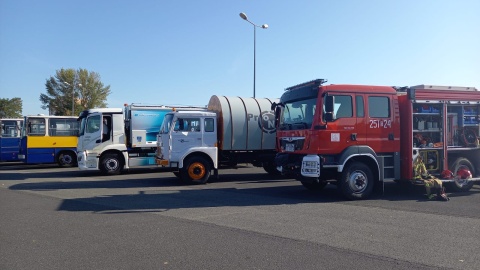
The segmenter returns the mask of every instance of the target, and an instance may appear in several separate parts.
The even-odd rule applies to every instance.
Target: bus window
[[[78,122],[74,119],[65,119],[59,118],[61,119],[50,119],[50,123],[49,134],[51,136],[75,136],[77,135],[78,127]]]
[[[46,133],[45,120],[44,118],[29,118],[27,124],[27,135],[34,136],[45,136]]]

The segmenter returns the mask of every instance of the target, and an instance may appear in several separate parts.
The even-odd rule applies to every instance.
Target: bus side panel
[[[45,136],[30,136],[22,138],[22,149],[21,153],[26,155],[24,162],[28,164],[39,163],[56,163],[55,156],[61,151],[66,150],[70,150],[76,153],[77,142],[78,138],[73,136],[57,136],[53,137]]]
[[[29,136],[27,140],[27,148],[76,148],[77,144],[78,138],[73,136],[64,136],[66,137],[61,136],[57,137],[39,136],[40,137],[33,136]]]
[[[14,161],[18,160],[20,138],[16,137],[14,138],[10,138],[0,137],[0,161]]]
[[[65,151],[66,150],[75,152],[76,148],[29,148],[27,151],[27,158],[25,162],[26,163],[30,164],[41,163],[55,163],[56,161],[56,157],[61,151]]]
[[[55,149],[53,148],[28,148],[27,151],[25,163],[31,164],[38,163],[54,163],[55,161]]]

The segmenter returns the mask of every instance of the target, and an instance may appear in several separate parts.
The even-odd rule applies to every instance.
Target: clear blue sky
[[[104,84],[110,86],[112,92],[107,101],[109,107],[122,107],[124,103],[206,105],[211,95],[242,96],[253,96],[253,26],[239,17],[239,12],[245,12],[250,20],[258,24],[269,24],[269,29],[256,28],[256,97],[279,98],[286,87],[318,78],[326,78],[332,84],[362,84],[407,86],[426,84],[480,87],[480,0],[404,0],[400,1],[362,0],[293,1],[289,0],[201,0],[147,0],[143,1],[105,0],[70,1],[66,0],[0,0],[0,98],[20,97],[23,101],[23,114],[48,113],[40,108],[39,95],[46,92],[45,81],[62,68],[82,68],[99,73]]]

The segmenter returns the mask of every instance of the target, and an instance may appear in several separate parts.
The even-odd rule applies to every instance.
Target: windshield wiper
[[[284,130],[288,129],[288,130],[292,129],[292,124],[288,123],[283,123],[282,125],[281,123],[280,130]]]

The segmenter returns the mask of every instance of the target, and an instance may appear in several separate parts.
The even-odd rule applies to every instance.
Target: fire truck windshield
[[[289,130],[310,129],[313,121],[316,108],[317,98],[314,98],[305,99],[301,100],[297,100],[290,102],[288,101],[283,103],[282,113],[280,119],[279,130]]]

